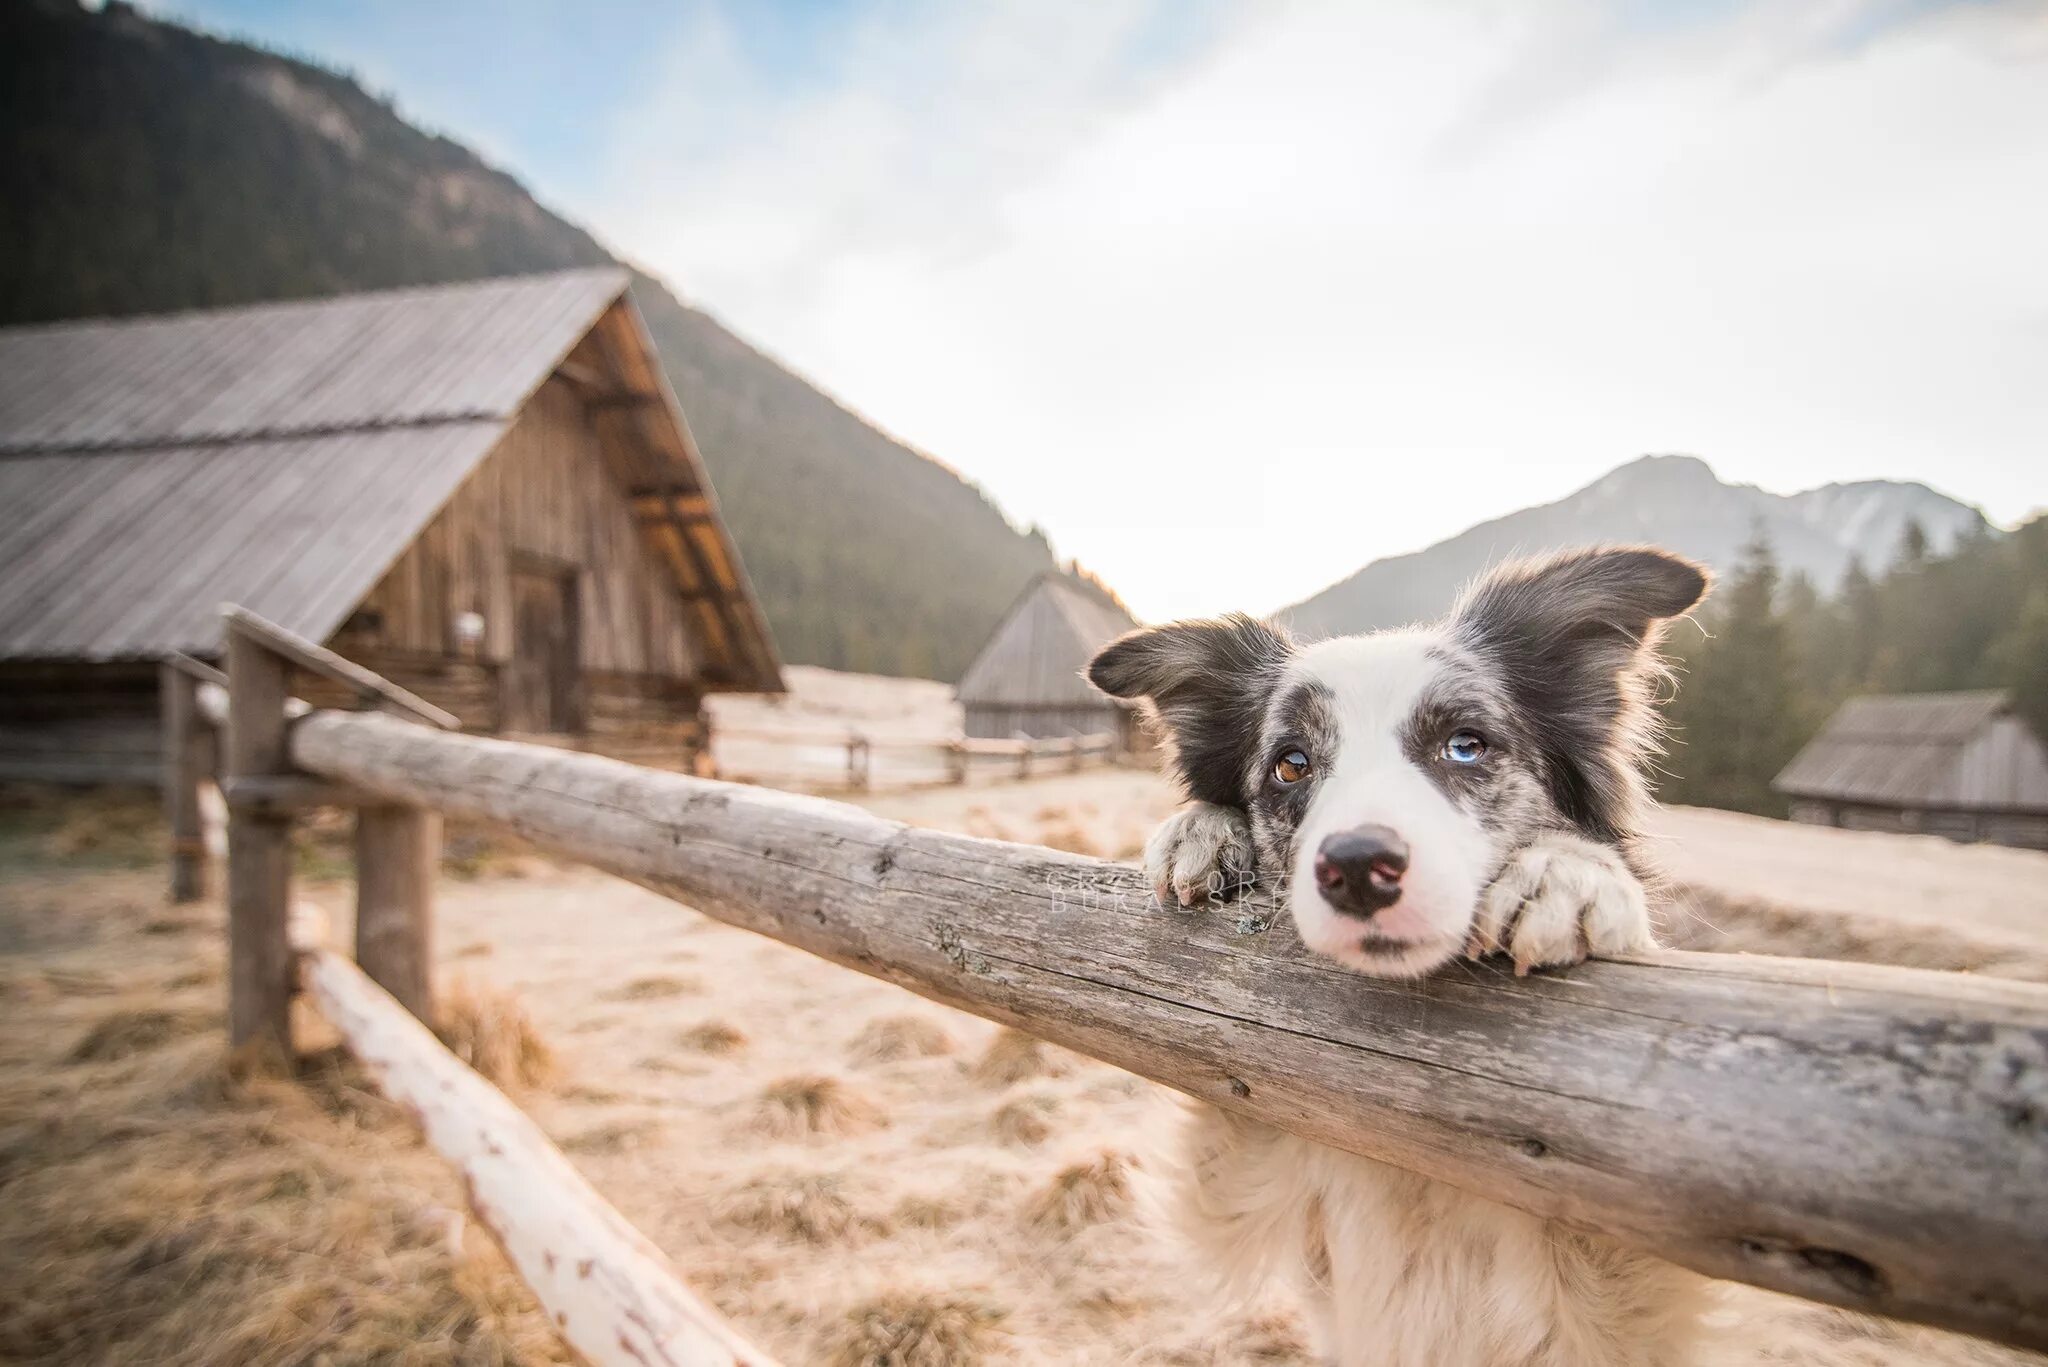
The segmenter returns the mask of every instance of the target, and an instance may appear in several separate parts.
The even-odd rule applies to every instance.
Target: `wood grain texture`
[[[247,638],[298,669],[306,670],[352,691],[362,703],[392,709],[414,720],[448,730],[459,730],[461,723],[457,717],[334,652],[244,608],[227,604],[222,610],[232,658],[232,644],[237,637]]]
[[[444,1048],[422,1023],[349,961],[327,949],[307,949],[299,957],[300,984],[384,1095],[412,1115],[430,1145],[461,1172],[471,1209],[497,1241],[565,1341],[595,1367],[771,1367],[772,1360],[739,1336],[682,1284],[663,1255],[606,1202],[513,1103]]]
[[[438,813],[414,807],[366,806],[357,810],[355,840],[357,900],[355,926],[356,960],[366,974],[417,1018],[429,1022],[437,1021],[432,986],[433,891],[440,858],[442,819]]]
[[[265,1035],[290,1051],[291,956],[286,932],[291,880],[290,819],[246,807],[229,813],[228,902],[229,924],[229,1032],[235,1047]],[[231,703],[226,728],[224,775],[226,783],[288,774],[286,747],[286,662],[249,634],[230,632],[227,649]]]
[[[1187,915],[1157,910],[1137,870],[1047,850],[914,830],[838,803],[655,772],[557,750],[427,732],[386,717],[319,712],[294,725],[291,753],[300,766],[386,797],[492,822],[736,924],[1307,1136],[1615,1237],[1707,1274],[2039,1348],[2048,1337],[2048,991],[2035,986],[1864,965],[1676,954],[1519,980],[1491,966],[1458,966],[1423,984],[1368,980],[1309,956],[1270,906]]]

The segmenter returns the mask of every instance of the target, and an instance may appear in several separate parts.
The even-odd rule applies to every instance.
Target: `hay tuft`
[[[911,1059],[938,1057],[952,1052],[956,1046],[954,1039],[939,1023],[921,1015],[902,1014],[879,1017],[867,1023],[851,1043],[848,1056],[857,1064],[879,1064]]]
[[[457,977],[444,983],[437,998],[438,1035],[448,1048],[473,1069],[499,1087],[538,1087],[557,1074],[556,1057],[516,995]]]
[[[991,1118],[990,1128],[1000,1143],[1029,1148],[1043,1142],[1053,1131],[1052,1119],[1058,1109],[1058,1102],[1050,1096],[1034,1095],[1009,1101],[997,1109]]]
[[[745,1048],[749,1042],[745,1033],[735,1026],[721,1019],[702,1022],[683,1031],[677,1036],[677,1042],[682,1048],[698,1053],[717,1056],[732,1054]]]
[[[605,999],[613,1001],[641,1001],[662,1000],[688,995],[699,995],[705,990],[701,980],[692,977],[661,974],[637,977],[605,994]]]
[[[1006,1027],[998,1031],[974,1066],[973,1074],[978,1081],[995,1086],[1007,1086],[1036,1078],[1061,1076],[1071,1068],[1070,1060],[1052,1047],[1021,1031]]]
[[[1131,1159],[1112,1152],[1105,1152],[1093,1159],[1074,1163],[1061,1170],[1031,1198],[1026,1211],[1027,1221],[1036,1228],[1065,1233],[1110,1221],[1128,1212],[1132,1204]]]
[[[898,1225],[930,1231],[945,1230],[959,1223],[966,1215],[958,1203],[930,1195],[913,1195],[905,1197],[897,1203],[892,1213],[893,1220]]]
[[[769,1083],[760,1094],[756,1115],[757,1129],[778,1139],[827,1135],[849,1135],[877,1128],[885,1123],[885,1117],[873,1102],[835,1077],[808,1074],[786,1077]]]
[[[768,1234],[816,1245],[844,1237],[860,1224],[855,1207],[844,1193],[841,1177],[828,1173],[780,1172],[753,1179],[716,1206],[717,1213],[723,1221],[761,1234]]]
[[[988,1302],[941,1294],[893,1291],[856,1304],[847,1311],[827,1350],[826,1361],[833,1367],[965,1367],[983,1361],[998,1344],[1005,1310]]]
[[[173,1041],[198,1034],[220,1024],[218,1015],[188,1010],[124,1009],[103,1016],[74,1046],[66,1057],[73,1064],[117,1061],[156,1050]]]
[[[563,1153],[599,1156],[617,1154],[640,1148],[661,1132],[656,1122],[643,1120],[601,1124],[561,1140],[558,1146]]]

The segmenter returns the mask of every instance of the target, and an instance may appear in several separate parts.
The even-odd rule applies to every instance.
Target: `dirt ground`
[[[1308,1361],[1287,1307],[1219,1308],[1202,1296],[1137,1211],[1149,1156],[1178,1104],[1159,1088],[720,924],[637,888],[535,857],[470,850],[441,890],[439,960],[474,1000],[521,1006],[555,1061],[514,1092],[587,1175],[741,1328],[791,1364],[1067,1363],[1284,1364]],[[556,1361],[560,1350],[483,1235],[465,1223],[454,1183],[344,1064],[325,1058],[298,1082],[220,1060],[219,908],[168,908],[147,814],[22,811],[0,842],[0,1362]],[[1814,949],[2048,978],[2048,857],[1798,828],[1715,813],[1672,811],[1658,829],[1696,940],[1725,949],[1796,950],[1801,925],[1816,925]],[[918,824],[1128,858],[1173,799],[1154,775],[1108,769],[1002,786],[872,796],[864,806]],[[1769,1327],[1770,1363],[1987,1363],[2037,1360],[1734,1290],[1722,1318]],[[317,849],[305,857],[308,896],[339,911],[350,893]]]

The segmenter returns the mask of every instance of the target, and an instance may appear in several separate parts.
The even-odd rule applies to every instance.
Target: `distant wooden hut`
[[[1854,829],[1938,834],[1953,839],[2048,849],[2048,748],[2025,720],[2011,712],[2009,696],[2000,690],[1935,694],[1861,697],[1846,701],[1822,730],[1773,781],[1775,789],[1790,799],[1793,820]]]
[[[1130,709],[1098,692],[1082,673],[1099,647],[1138,625],[1128,611],[1101,589],[1065,572],[1047,571],[1034,579],[1012,604],[960,680],[956,692],[964,710],[966,735],[975,738],[1050,738],[1107,733],[1118,735],[1129,749],[1139,737]]]
[[[161,317],[0,329],[0,744],[0,776],[87,781],[149,781],[157,775],[157,661],[169,653],[218,654],[220,604],[233,601],[363,663],[486,731],[546,735],[651,761],[688,764],[701,744],[700,699],[707,690],[778,691],[780,662],[686,426],[618,269],[602,269]],[[318,680],[296,682],[317,701]]]

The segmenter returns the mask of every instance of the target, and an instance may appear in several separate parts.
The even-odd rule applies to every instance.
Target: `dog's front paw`
[[[1251,887],[1254,873],[1254,855],[1249,819],[1239,810],[1197,801],[1175,813],[1153,834],[1145,849],[1145,871],[1162,906],[1192,907],[1200,902],[1229,900]]]
[[[1613,849],[1575,836],[1547,835],[1516,853],[1483,895],[1467,951],[1470,958],[1504,950],[1512,956],[1518,976],[1540,967],[1577,963],[1590,955],[1628,954],[1655,947],[1645,889]]]

